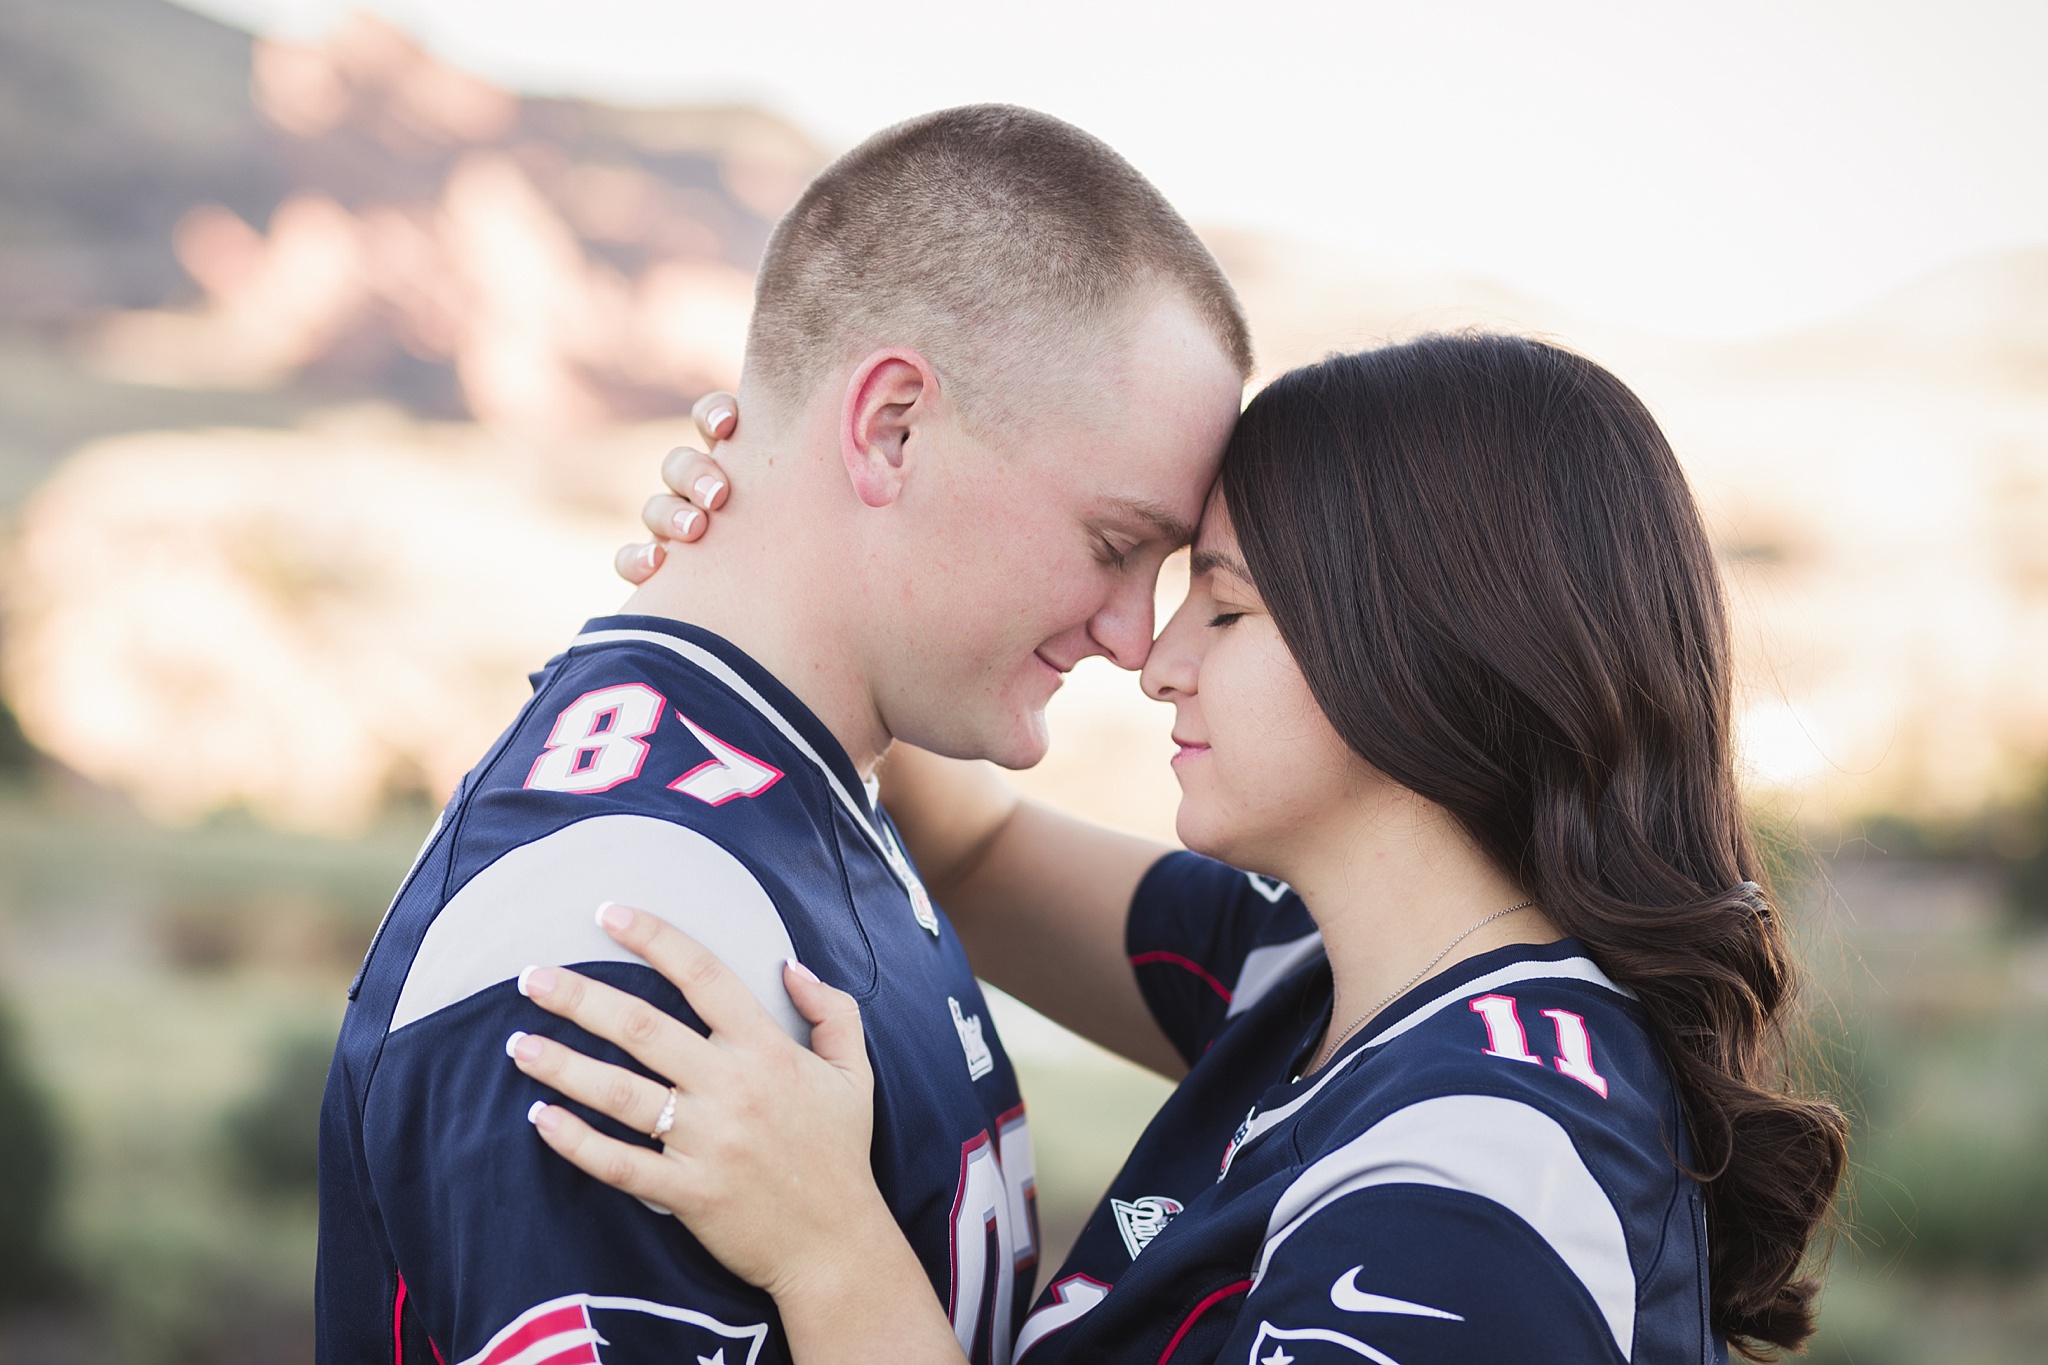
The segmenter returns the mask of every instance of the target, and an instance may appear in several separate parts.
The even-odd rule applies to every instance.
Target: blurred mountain
[[[280,200],[287,180],[248,98],[251,38],[161,0],[12,0],[0,14],[0,314],[12,320],[66,318],[90,307],[152,305],[188,285],[172,251],[172,227],[195,202],[215,202],[259,220]]]
[[[1976,256],[1930,273],[1830,324],[1794,332],[1743,348],[1730,356],[1734,366],[1746,373],[1792,382],[1880,376],[1916,386],[1947,385],[1981,393],[1991,391],[2038,395],[2048,387],[2048,247],[2034,247]]]
[[[683,412],[698,391],[733,378],[755,262],[774,221],[822,158],[790,125],[750,109],[621,110],[583,101],[519,98],[438,63],[381,21],[354,15],[314,46],[258,40],[161,0],[13,0],[0,10],[0,508],[12,503],[65,449],[113,431],[227,422],[274,425],[341,402],[380,400],[422,417],[525,423],[562,431]]]
[[[517,96],[436,62],[390,26],[358,15],[306,46],[252,39],[157,0],[11,0],[0,23],[0,512],[19,525],[5,558],[5,698],[38,748],[172,820],[238,806],[301,828],[357,829],[396,793],[445,793],[521,701],[524,673],[618,595],[607,551],[637,533],[633,511],[696,394],[736,380],[755,264],[769,228],[823,156],[788,124],[746,108],[631,109]],[[1827,325],[1745,344],[1680,341],[1612,327],[1494,285],[1258,235],[1208,235],[1246,302],[1264,373],[1424,330],[1484,325],[1557,337],[1610,366],[1650,401],[1689,471],[1726,568],[1739,638],[1741,742],[1752,790],[1820,823],[1879,809],[1942,818],[2029,790],[2048,752],[2048,249],[2019,250],[1955,264]],[[1054,704],[1056,747],[1026,788],[1088,814],[1166,835],[1174,803],[1163,717],[1114,671],[1081,669]]]

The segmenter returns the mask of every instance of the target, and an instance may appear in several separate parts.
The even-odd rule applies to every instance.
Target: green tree
[[[272,1048],[267,1075],[259,1087],[225,1117],[225,1139],[235,1175],[255,1191],[277,1196],[309,1196],[316,1190],[318,1179],[318,1116],[334,1039],[326,1035],[292,1034],[278,1040]]]
[[[36,764],[36,752],[22,732],[15,716],[4,701],[0,701],[0,778],[32,772]]]
[[[9,1306],[40,1298],[55,1292],[59,1279],[54,1242],[60,1156],[56,1122],[50,1101],[28,1070],[13,1020],[0,1010],[0,1304]]]

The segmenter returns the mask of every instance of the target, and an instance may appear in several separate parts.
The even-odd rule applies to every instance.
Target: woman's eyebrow
[[[1195,549],[1191,554],[1190,573],[1197,576],[1220,570],[1229,574],[1247,585],[1252,585],[1251,575],[1241,561],[1227,554],[1212,550]]]

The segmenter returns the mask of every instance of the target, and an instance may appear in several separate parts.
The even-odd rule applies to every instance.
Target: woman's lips
[[[1209,744],[1185,740],[1174,736],[1174,740],[1178,750],[1170,761],[1175,765],[1207,753],[1210,749]]]

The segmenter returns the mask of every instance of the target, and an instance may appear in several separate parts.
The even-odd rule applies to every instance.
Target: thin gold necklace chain
[[[1494,912],[1474,923],[1455,937],[1417,973],[1350,1023],[1343,1031],[1324,1043],[1310,1067],[1302,1074],[1306,1075],[1318,1069],[1362,1025],[1425,978],[1456,946],[1482,927],[1508,915],[1534,906],[1537,902],[1532,898]]]

